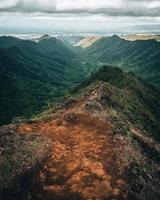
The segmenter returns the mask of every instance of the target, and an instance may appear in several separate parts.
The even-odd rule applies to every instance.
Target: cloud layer
[[[80,14],[84,13],[91,14],[101,14],[111,16],[147,16],[156,17],[160,16],[160,0],[0,0],[0,11],[3,12],[13,12],[32,13],[36,12],[49,13],[59,13]]]

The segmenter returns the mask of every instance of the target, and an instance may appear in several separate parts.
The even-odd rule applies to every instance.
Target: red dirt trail
[[[123,188],[125,184],[124,180],[116,177],[114,172],[115,166],[114,155],[112,151],[114,144],[110,133],[112,127],[108,124],[103,122],[98,118],[80,108],[83,105],[78,105],[66,110],[61,114],[54,117],[47,122],[39,122],[29,125],[24,124],[19,127],[19,132],[23,133],[36,132],[43,134],[51,138],[53,143],[52,157],[51,157],[37,177],[36,183],[32,189],[29,199],[40,200],[71,200],[73,199],[78,200],[82,199],[86,200],[125,199]]]

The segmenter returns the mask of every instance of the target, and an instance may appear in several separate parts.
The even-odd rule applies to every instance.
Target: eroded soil
[[[52,156],[41,172],[39,174],[28,199],[40,200],[79,199],[92,200],[115,199],[125,199],[125,182],[122,177],[117,176],[116,170],[118,167],[115,160],[113,151],[114,147],[114,143],[112,139],[111,131],[112,127],[110,124],[105,123],[90,113],[83,111],[83,105],[76,105],[55,116],[47,122],[40,122],[29,125],[24,124],[19,127],[19,132],[23,133],[36,132],[44,134],[52,139],[53,147]]]

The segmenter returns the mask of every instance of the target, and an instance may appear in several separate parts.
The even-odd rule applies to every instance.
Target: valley
[[[43,37],[37,42],[26,40],[21,40],[16,38],[3,36],[5,37],[0,38],[0,83],[1,81],[0,90],[1,94],[0,99],[0,105],[1,103],[0,111],[1,113],[0,124],[5,124],[11,121],[14,117],[20,117],[25,118],[31,117],[34,113],[38,113],[47,108],[47,106],[59,100],[65,92],[69,91],[73,87],[80,83],[88,74],[88,72],[83,61],[80,57],[67,47],[59,40],[55,38],[47,38]]]

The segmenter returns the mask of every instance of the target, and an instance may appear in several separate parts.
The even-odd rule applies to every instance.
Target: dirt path
[[[63,199],[61,200],[69,199],[67,200],[76,199],[94,200],[113,199],[119,199],[122,191],[121,189],[125,183],[120,179],[115,179],[114,174],[114,156],[112,152],[113,146],[112,140],[110,134],[110,127],[108,124],[104,123],[97,118],[86,112],[79,112],[75,114],[74,110],[69,110],[62,115],[62,117],[54,119],[46,123],[31,125],[26,126],[26,125],[20,127],[18,131],[25,132],[33,131],[48,135],[53,140],[53,150],[52,157],[48,162],[37,178],[37,184],[33,187],[30,198],[36,200],[56,200]]]

